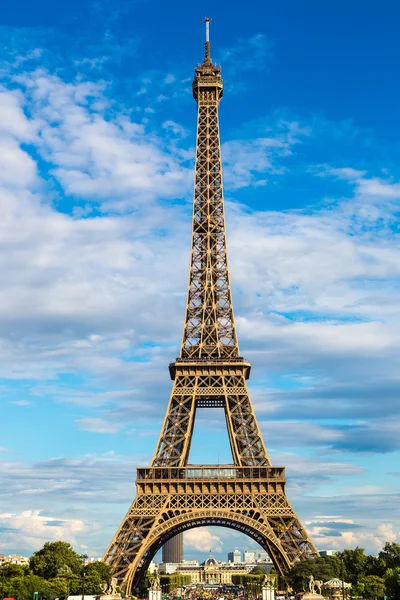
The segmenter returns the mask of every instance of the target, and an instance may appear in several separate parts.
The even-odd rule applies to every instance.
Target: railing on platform
[[[226,466],[208,465],[206,466],[166,467],[139,467],[137,470],[137,480],[222,480],[258,480],[285,481],[285,467],[273,467],[259,466],[246,467]]]

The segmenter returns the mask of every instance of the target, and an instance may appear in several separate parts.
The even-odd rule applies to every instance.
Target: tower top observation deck
[[[192,86],[193,90],[193,96],[197,102],[199,98],[199,90],[202,88],[217,88],[219,93],[215,95],[216,102],[219,101],[223,94],[223,82],[221,76],[221,68],[213,63],[210,54],[210,42],[209,27],[211,19],[206,17],[204,20],[206,28],[205,55],[203,63],[197,65],[195,69],[195,75]]]

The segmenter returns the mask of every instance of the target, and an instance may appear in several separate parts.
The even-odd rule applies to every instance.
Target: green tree
[[[72,572],[71,568],[67,566],[62,566],[59,570],[56,577],[53,578],[50,582],[53,589],[57,597],[61,600],[65,600],[71,593],[76,594],[81,592],[81,575],[76,574]],[[83,564],[82,567],[83,570]]]
[[[1,578],[3,575],[5,580],[8,580],[14,577],[23,577],[28,574],[30,568],[26,565],[17,565],[9,563],[5,563],[5,564],[1,566]]]
[[[166,591],[170,592],[180,587],[191,584],[191,579],[190,575],[183,574],[179,573],[174,573],[172,574],[162,574],[160,577],[160,583],[163,590],[166,585]]]
[[[235,585],[248,586],[261,584],[264,578],[264,574],[256,574],[250,573],[246,575],[232,575],[232,583]]]
[[[379,560],[384,564],[385,571],[387,569],[395,569],[396,567],[400,567],[400,544],[387,542],[381,551],[378,556]]]
[[[367,559],[365,571],[366,575],[375,575],[380,577],[384,577],[386,569],[384,562],[378,557],[374,556],[367,556]]]
[[[59,541],[57,542],[46,542],[41,550],[37,551],[30,559],[30,569],[32,573],[48,580],[57,577],[60,570],[64,567],[69,567],[74,574],[79,574],[82,570],[82,558],[75,552],[70,544],[66,542]]]
[[[249,572],[252,574],[264,574],[264,575],[268,573],[268,570],[265,568],[261,566],[256,566]]]
[[[355,549],[346,549],[338,554],[339,559],[343,561],[345,569],[343,575],[344,579],[350,582],[353,586],[357,586],[360,579],[366,575],[366,571],[368,558],[365,554],[364,549],[357,546]]]
[[[296,562],[286,575],[286,579],[290,586],[297,592],[306,591],[306,581],[308,576],[313,575],[314,579],[326,581],[330,579],[340,577],[341,571],[341,560],[336,556],[325,556],[303,561]]]
[[[10,597],[11,595],[12,581],[17,579],[22,580],[29,572],[28,566],[16,565],[10,563],[6,563],[1,566],[0,571],[0,575],[1,589],[3,596],[1,597]]]
[[[398,600],[400,597],[400,567],[396,567],[394,568],[389,568],[386,573],[385,576],[386,593],[390,600]]]
[[[373,575],[368,575],[361,578],[359,584],[361,589],[361,593],[366,600],[377,600],[383,598],[385,595],[385,582],[383,578]]]
[[[54,591],[48,581],[39,576],[30,573],[23,576],[18,576],[11,578],[7,585],[6,590],[9,595],[17,600],[30,600],[33,596],[34,592],[38,592],[41,600],[54,600],[56,597]]]
[[[83,584],[82,577],[84,577],[84,590],[86,595],[96,595],[101,593],[103,584],[109,584],[111,580],[111,575],[108,566],[101,562],[89,563],[83,570],[83,565],[79,574],[73,573],[69,567],[62,567],[58,572],[57,576],[51,580],[51,584],[57,592],[57,597],[63,600],[70,595],[80,595],[82,592],[82,586]]]
[[[88,564],[85,570],[85,592],[90,595],[96,595],[101,593],[101,587],[104,583],[109,584],[111,580],[111,576],[108,565],[98,561]]]

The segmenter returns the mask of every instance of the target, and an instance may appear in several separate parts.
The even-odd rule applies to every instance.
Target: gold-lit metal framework
[[[211,62],[208,32],[209,19],[206,19],[205,57],[203,63],[197,66],[193,83],[193,94],[198,106],[198,119],[191,260],[185,322],[180,356],[170,366],[170,375],[174,382],[169,404],[151,466],[137,470],[137,496],[102,559],[110,566],[121,588],[128,594],[139,585],[155,552],[171,538],[187,529],[204,525],[219,525],[242,531],[259,543],[269,554],[279,572],[284,573],[298,560],[319,555],[286,497],[284,467],[272,467],[256,420],[246,382],[250,373],[250,364],[240,356],[235,328],[228,269],[223,194],[218,109],[223,90],[220,68]],[[224,409],[234,464],[221,466],[188,466],[188,460],[196,409],[218,407]]]

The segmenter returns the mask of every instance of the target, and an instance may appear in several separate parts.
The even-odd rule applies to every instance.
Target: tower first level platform
[[[137,493],[136,498],[108,551],[108,563],[113,573],[126,591],[135,589],[145,574],[153,556],[169,538],[194,527],[213,525],[222,526],[237,530],[249,536],[268,552],[279,572],[284,574],[298,559],[305,559],[317,554],[288,500],[285,493],[285,467],[257,466],[246,467],[229,465],[189,465],[185,467],[154,467],[138,468],[136,483]]]

